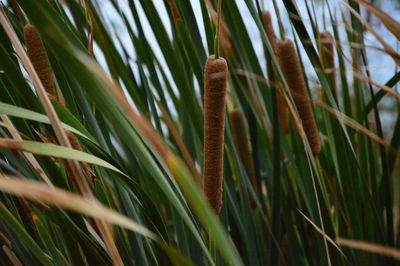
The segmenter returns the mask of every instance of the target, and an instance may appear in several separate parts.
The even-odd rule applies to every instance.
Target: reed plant
[[[397,89],[400,78],[397,67],[400,57],[397,51],[400,24],[381,9],[363,0],[334,1],[178,0],[153,1],[145,0],[107,1],[85,0],[8,0],[0,8],[0,265],[385,265],[398,265],[400,256],[398,151],[400,143],[399,95]],[[373,53],[393,63],[387,81],[379,79],[379,69],[367,62]],[[382,37],[378,27],[369,24],[363,8],[369,12],[391,38]]]

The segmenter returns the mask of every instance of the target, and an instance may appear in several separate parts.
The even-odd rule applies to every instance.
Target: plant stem
[[[215,59],[218,59],[219,57],[219,37],[220,29],[221,11],[221,4],[222,0],[218,0],[218,9],[217,11],[218,15],[218,19],[216,33],[214,47],[215,55]]]

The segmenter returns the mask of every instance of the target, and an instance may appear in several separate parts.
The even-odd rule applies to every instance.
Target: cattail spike
[[[276,92],[277,90],[276,97],[277,101],[277,105],[279,121],[284,132],[287,133],[289,132],[289,128],[288,109],[286,101],[285,101],[283,89],[280,82],[279,84],[277,81]]]
[[[272,22],[271,15],[269,11],[264,11],[263,14],[264,25],[266,34],[273,50],[275,51],[276,47],[276,37],[274,31]]]
[[[19,5],[16,1],[17,0],[13,0],[9,1],[9,2],[14,13],[17,17],[18,18],[20,17],[22,13],[21,9]]]
[[[318,41],[318,46],[320,58],[324,71],[326,74],[330,83],[332,91],[336,99],[337,95],[335,77],[334,51],[334,40],[330,32],[323,32],[319,34]]]
[[[224,139],[224,122],[225,100],[228,70],[226,59],[220,57],[216,60],[214,56],[209,56],[206,62],[205,71],[204,119],[204,192],[208,201],[216,213],[219,214],[222,204],[222,193],[223,163]]]
[[[29,24],[24,27],[24,36],[27,49],[27,53],[46,91],[50,98],[57,99],[57,91],[55,87],[53,78],[53,74],[49,59],[39,34],[35,28]]]
[[[243,114],[240,110],[236,109],[230,113],[230,120],[232,129],[233,139],[240,158],[246,170],[248,176],[253,187],[255,191],[257,191],[256,187],[256,183],[254,167],[250,148],[248,134],[246,129],[246,125],[245,118]]]
[[[275,81],[276,95],[277,107],[278,111],[278,115],[281,126],[286,134],[289,132],[289,128],[288,111],[287,104],[284,97],[282,88],[281,83],[277,81],[278,79],[275,69],[273,69],[273,77]],[[264,25],[266,34],[271,45],[273,51],[276,52],[276,37],[274,31],[270,12],[264,10],[263,15]]]
[[[168,4],[171,11],[171,13],[174,23],[177,23],[178,20],[181,20],[181,16],[180,15],[177,7],[175,3],[171,0],[167,0],[167,4]]]
[[[292,96],[296,106],[312,151],[315,156],[316,156],[320,153],[321,147],[320,139],[318,130],[311,105],[311,101],[307,91],[299,60],[294,46],[292,40],[285,40],[277,43],[277,49],[278,57]]]
[[[286,233],[281,240],[280,243],[280,254],[278,262],[278,266],[282,266],[287,265],[288,261],[288,236]]]

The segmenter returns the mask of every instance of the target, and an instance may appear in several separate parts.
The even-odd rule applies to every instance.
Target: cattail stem
[[[219,40],[220,30],[221,16],[221,12],[222,0],[218,0],[218,11],[217,9],[218,19],[216,33],[215,38],[215,42],[214,46],[215,52],[215,59],[219,59]]]
[[[214,47],[215,51],[218,51],[218,55],[226,56],[232,49],[232,40],[230,32],[222,16],[222,12],[215,11],[214,7],[211,5],[209,1],[206,1],[207,7],[210,13],[211,19],[217,30],[216,35],[214,39]]]
[[[334,95],[335,99],[337,99],[337,93],[335,77],[334,51],[334,43],[333,38],[330,32],[323,32],[319,34],[318,39],[318,45],[319,53],[323,68],[331,87],[333,95]]]
[[[292,96],[297,108],[306,135],[313,153],[316,157],[320,153],[321,147],[320,139],[318,130],[311,105],[311,101],[307,91],[298,56],[297,56],[295,48],[291,40],[285,40],[277,43],[277,51],[280,63]]]
[[[249,179],[255,191],[257,191],[256,181],[254,168],[249,142],[248,134],[246,128],[245,118],[243,114],[244,113],[237,109],[230,112],[230,119],[232,131],[233,138],[236,149],[245,169]]]
[[[227,79],[228,69],[226,60],[223,58],[215,59],[215,56],[209,56],[206,62],[205,69],[205,85],[204,108],[204,192],[208,201],[216,213],[219,214],[222,204],[222,188],[223,166],[224,132],[224,121],[225,99],[227,83]]]
[[[50,62],[42,41],[40,36],[36,29],[31,25],[29,24],[24,27],[24,36],[27,49],[27,54],[35,69],[49,97],[53,99],[57,99],[57,91],[55,85],[54,86],[53,74]]]

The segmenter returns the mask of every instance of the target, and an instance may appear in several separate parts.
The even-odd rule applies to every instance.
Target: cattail
[[[276,93],[277,91],[276,96],[278,115],[281,126],[283,129],[285,133],[289,132],[289,125],[287,105],[284,97],[282,88],[281,84],[277,81],[278,79],[275,69],[273,69],[273,77],[276,82],[275,83]],[[273,27],[270,12],[264,10],[263,15],[265,31],[272,48],[275,53],[276,51],[276,38]]]
[[[256,183],[254,167],[250,148],[248,134],[246,128],[245,118],[243,114],[240,110],[236,109],[230,113],[230,119],[233,137],[234,143],[247,174],[253,187],[255,191],[257,191],[256,187]]]
[[[226,93],[228,69],[226,60],[222,58],[215,59],[215,56],[209,56],[206,62],[205,72],[204,119],[204,192],[208,201],[216,213],[219,214],[222,204],[222,188],[223,166],[224,132],[224,120],[225,98]]]
[[[277,93],[276,92],[277,105],[278,115],[281,126],[286,134],[287,133],[289,132],[289,126],[288,111],[287,104],[284,97],[283,92],[284,94],[283,89],[281,85],[281,83],[277,83],[276,87]]]
[[[24,27],[24,36],[26,44],[27,50],[28,55],[49,97],[57,101],[60,105],[64,106],[62,95],[58,95],[57,90],[54,84],[52,68],[51,67],[50,62],[39,34],[35,28],[29,24]],[[78,139],[70,132],[66,132],[72,148],[77,150],[82,151],[82,149]],[[85,171],[86,174],[91,177],[94,184],[95,180],[95,176],[88,164],[81,162],[81,165]],[[72,175],[72,170],[67,167],[68,163],[64,163],[68,175]]]
[[[318,41],[318,46],[320,58],[324,70],[327,76],[331,86],[332,91],[335,97],[337,96],[336,87],[335,76],[334,53],[334,41],[332,36],[330,32],[323,32],[319,34]]]
[[[39,34],[35,28],[29,24],[24,27],[24,36],[27,49],[27,53],[47,93],[52,99],[57,99],[57,91],[55,87],[53,78],[53,74],[49,59]]]
[[[13,0],[9,1],[9,2],[14,13],[17,17],[18,18],[20,17],[22,13],[21,9],[19,5],[16,1],[17,0]]]
[[[275,51],[276,47],[276,38],[273,27],[271,16],[270,12],[266,11],[264,11],[263,14],[264,25],[266,34],[273,50]]]
[[[282,266],[287,265],[288,259],[288,237],[286,233],[281,240],[280,243],[280,254],[278,262],[278,266]]]
[[[171,13],[174,23],[175,23],[179,20],[181,20],[181,17],[180,17],[178,9],[175,3],[171,0],[167,0],[167,3],[171,11]]]
[[[284,72],[290,91],[295,103],[307,137],[312,151],[316,157],[320,152],[321,147],[318,129],[316,123],[313,112],[310,98],[307,91],[306,86],[301,69],[299,60],[296,53],[292,40],[285,40],[277,43],[277,52],[283,72]]]

